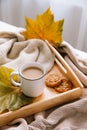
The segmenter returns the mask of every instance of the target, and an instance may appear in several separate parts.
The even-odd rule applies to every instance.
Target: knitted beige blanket
[[[47,71],[49,71],[53,65],[55,56],[54,55],[49,48],[45,43],[45,42],[39,39],[33,39],[25,41],[23,36],[19,33],[25,29],[21,28],[18,28],[11,25],[5,24],[7,23],[0,22],[0,65],[2,65],[13,68],[13,69],[17,70],[20,65],[27,62],[34,61],[42,63],[45,67]],[[25,118],[20,118],[15,120],[7,125],[0,128],[0,130],[87,130],[87,99],[85,95],[85,98],[82,98],[78,100],[76,100],[68,104],[63,105],[61,106],[57,106],[46,111],[41,112],[31,116],[29,116]],[[84,53],[75,49],[67,43],[65,42],[64,41],[58,49],[58,51],[62,54],[67,55],[64,57],[67,62],[72,68],[78,76],[79,78],[86,87],[87,85],[87,53]]]
[[[16,70],[23,64],[28,62],[32,62],[34,61],[42,63],[48,72],[50,70],[54,63],[54,57],[55,57],[54,55],[44,41],[39,39],[33,39],[25,41],[24,42],[24,37],[19,33],[25,29],[19,28],[17,28],[11,25],[9,25],[5,23],[0,22],[0,65],[3,65],[7,67],[14,68],[12,69]]]

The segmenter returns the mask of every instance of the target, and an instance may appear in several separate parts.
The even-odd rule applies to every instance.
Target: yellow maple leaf
[[[26,27],[25,25],[26,30],[23,32],[22,33],[27,40],[29,39],[36,38],[44,40],[47,40],[55,46],[56,46],[60,45],[62,41],[62,37],[63,27],[64,19],[56,21],[54,21],[54,16],[51,11],[49,7],[43,14],[39,15],[37,15],[36,20],[33,20],[27,17],[26,18]]]
[[[7,86],[12,86],[12,85],[10,81],[10,75],[13,70],[12,68],[8,68],[4,66],[0,66],[0,81],[3,82],[3,83],[9,85]],[[17,80],[17,78],[18,77],[14,76],[14,79]]]

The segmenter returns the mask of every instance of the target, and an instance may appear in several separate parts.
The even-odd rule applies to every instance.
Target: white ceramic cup
[[[37,62],[30,62],[32,63],[28,63],[23,65],[19,68],[18,72],[15,72],[15,71],[11,73],[10,78],[11,83],[16,86],[20,86],[22,90],[25,95],[31,97],[35,97],[39,96],[43,93],[45,84],[44,81],[44,77],[46,73],[46,71],[43,65]],[[28,78],[23,75],[23,70],[28,69],[26,68],[31,68],[29,67],[34,67],[41,70],[42,71],[42,75],[39,75],[41,76],[33,79]],[[20,80],[20,82],[18,82],[14,81],[13,77],[14,75],[18,75],[18,76]]]

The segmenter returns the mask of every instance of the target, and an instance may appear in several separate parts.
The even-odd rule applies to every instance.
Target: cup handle
[[[19,76],[18,72],[12,72],[10,75],[10,80],[13,85],[18,86],[20,87],[21,85],[21,83],[16,82],[12,77],[15,75]]]

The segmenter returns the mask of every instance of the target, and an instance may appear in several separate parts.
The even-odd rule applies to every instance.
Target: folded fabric
[[[9,23],[5,23],[1,21],[0,22],[0,41],[4,42],[3,40],[6,40],[4,39],[9,40],[11,38],[17,38],[19,42],[20,41],[24,41],[25,40],[24,37],[19,33],[21,32],[25,30],[25,29],[20,27],[19,29],[18,27],[8,24]],[[1,45],[1,42],[0,43]]]
[[[84,85],[87,86],[87,53],[85,52],[83,52],[74,48],[68,43],[64,41],[63,41],[61,45],[58,47],[58,51],[62,54],[64,54],[64,58],[65,60],[76,74]]]
[[[28,62],[32,62],[34,61],[42,63],[45,67],[47,72],[50,70],[54,63],[55,56],[54,55],[45,42],[45,41],[38,39],[32,39],[25,41],[24,42],[24,37],[19,33],[24,30],[19,28],[19,31],[17,27],[14,27],[14,26],[3,23],[2,29],[0,29],[0,37],[1,41],[0,46],[0,65],[6,66],[7,67],[12,68],[16,70],[23,64]],[[3,30],[3,27],[5,27],[6,25],[6,30],[5,32],[5,28]],[[10,31],[7,32],[7,31],[8,27]],[[5,24],[5,26],[3,25]]]

